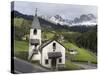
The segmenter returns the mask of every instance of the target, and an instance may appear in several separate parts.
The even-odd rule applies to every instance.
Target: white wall
[[[34,29],[30,29],[30,39],[39,39],[40,41],[40,46],[41,44],[41,29],[37,29],[37,35],[34,35],[33,33]]]
[[[41,33],[41,29],[37,29],[37,34],[35,36],[33,33],[34,29],[30,29],[30,39],[39,39],[40,43],[40,45],[37,46],[37,50],[41,44]],[[34,54],[32,60],[40,60],[41,59],[41,55],[39,51],[38,50],[38,54]],[[29,53],[28,60],[32,54],[33,48],[34,50],[34,45],[30,45],[30,42],[29,45]]]
[[[41,56],[42,60],[42,63],[41,64],[46,67],[50,68],[51,66],[51,60],[49,58],[49,64],[47,64],[49,65],[45,64],[45,59],[48,59],[48,52],[53,52],[53,48],[52,44],[55,42],[56,44],[56,48],[55,52],[61,52],[62,54],[62,58],[61,56],[62,62],[63,63],[59,63],[57,58],[57,64],[65,64],[65,48],[57,42],[56,41],[52,41],[52,42],[45,47],[43,48],[42,53],[42,58]]]

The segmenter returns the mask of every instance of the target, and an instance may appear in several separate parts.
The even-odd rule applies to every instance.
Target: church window
[[[53,43],[53,48],[55,51],[56,47],[56,43]]]
[[[45,61],[45,64],[48,64],[49,62],[47,58]]]
[[[33,34],[36,35],[37,33],[37,29],[34,29]]]

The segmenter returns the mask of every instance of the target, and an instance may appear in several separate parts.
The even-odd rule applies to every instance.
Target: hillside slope
[[[69,42],[66,43],[62,42],[62,43],[66,48],[67,49],[72,49],[72,48],[77,50],[77,54],[73,56],[74,55],[69,55],[68,51],[66,52],[66,56],[71,56],[71,60],[73,61],[86,62],[91,61],[89,62],[97,63],[96,55],[92,52],[84,48],[81,48],[74,44]]]
[[[68,42],[66,44],[65,42],[61,42],[65,46],[66,49],[66,55],[67,57],[70,57],[70,56],[67,50],[68,48],[73,48],[77,50],[77,54],[74,57],[72,56],[72,58],[71,58],[73,61],[81,61],[81,62],[87,62],[87,61],[90,61],[94,63],[97,63],[96,55],[94,54],[91,51],[88,51],[87,49],[84,49],[84,48],[80,48],[79,47],[72,43]],[[24,55],[21,57],[23,59],[24,58],[24,59],[27,59],[27,57],[23,57],[28,55],[25,55],[25,54],[28,54],[28,42],[25,42],[25,41],[18,41],[17,40],[14,42],[15,43],[14,49],[15,49],[16,53],[18,52],[18,53],[21,53],[16,56],[20,57],[21,55]],[[24,54],[24,53],[26,53]],[[22,54],[21,54],[22,53]],[[16,55],[16,54],[15,54]]]

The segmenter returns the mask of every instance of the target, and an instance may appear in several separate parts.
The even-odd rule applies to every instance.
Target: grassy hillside
[[[14,40],[14,54],[15,56],[25,60],[27,60],[28,56],[28,42],[22,41]]]
[[[63,42],[62,40],[60,42],[65,46],[66,50],[66,56],[71,58],[72,61],[78,61],[85,62],[90,61],[94,63],[97,63],[96,55],[92,52],[86,49],[81,47],[81,48],[74,43],[76,42],[73,42],[73,39],[77,38],[76,37],[81,35],[83,33],[77,32],[68,31],[63,29],[58,30],[60,29],[53,30],[55,29],[50,30],[52,29],[45,29],[47,30],[42,30],[42,41],[45,42],[45,40],[49,40],[53,38],[57,37],[57,39],[62,39],[60,38],[59,37],[60,35],[64,36]],[[14,45],[15,55],[23,59],[27,59],[28,53],[28,42],[15,40],[14,43]],[[28,28],[30,24],[31,26],[31,21],[26,20],[22,18],[14,18],[14,26],[21,27],[22,27],[18,33],[19,35],[19,32],[23,34],[23,33],[27,33],[28,34],[29,33],[29,29]],[[71,49],[69,48],[73,48],[77,50],[77,54],[74,56],[70,55],[67,50],[68,48]],[[23,26],[21,26],[22,24],[23,22]],[[56,33],[56,37],[55,35]]]
[[[67,60],[65,64],[66,69],[69,70],[76,70],[83,69],[81,67],[72,63],[71,61]]]
[[[42,40],[48,40],[53,38],[54,37],[54,33],[50,32],[42,32]]]
[[[96,55],[94,54],[90,51],[86,49],[82,48],[80,48],[74,44],[69,42],[65,43],[66,42],[62,42],[62,43],[67,49],[70,48],[68,49],[73,48],[77,50],[77,54],[74,56],[69,55],[69,54],[66,50],[66,56],[71,56],[71,59],[74,61],[84,61],[85,62],[90,61],[94,63],[96,63],[97,62]]]
[[[96,63],[97,63],[96,60],[97,62],[96,55],[94,53],[86,49],[78,47],[75,43],[70,43],[74,40],[72,39],[75,38],[80,35],[82,34],[78,32],[67,32],[63,30],[62,32],[57,31],[53,30],[55,31],[45,30],[46,31],[42,31],[42,41],[46,42],[43,40],[49,40],[53,38],[55,38],[55,34],[63,35],[65,38],[62,42],[62,40],[60,41],[65,47],[67,49],[70,48],[68,49],[73,48],[77,50],[77,54],[74,56],[73,56],[69,55],[69,54],[66,49],[66,55],[66,56],[70,57],[71,56],[71,59],[74,61],[85,61],[83,62],[88,61],[90,61]],[[14,41],[15,43],[14,49],[18,52],[24,51],[24,52],[28,50],[28,42],[22,41]],[[15,25],[19,26],[18,25],[20,26],[22,21],[24,20],[22,18],[18,19],[17,18],[15,19],[16,23]],[[59,36],[58,38],[60,39]]]
[[[86,62],[91,61],[89,62],[97,63],[97,56],[92,52],[87,49],[77,46],[75,43],[67,42],[69,41],[65,39],[62,41],[63,40],[60,41],[64,46],[66,49],[66,56],[68,57],[72,57],[70,58],[74,61]],[[71,40],[71,38],[75,38],[77,36],[82,35],[80,33],[76,32],[62,32],[62,35],[66,35],[68,39],[69,37]],[[57,32],[44,32],[44,34],[42,36],[46,35],[47,39],[50,39],[54,37],[54,33],[59,33]],[[69,48],[73,48],[77,50],[77,54],[74,56],[69,54],[67,50],[67,49],[71,49]],[[72,37],[72,36],[73,36],[74,37]]]
[[[28,42],[22,41],[20,41],[14,40],[14,50],[17,51],[27,51],[28,49]]]
[[[87,62],[85,61],[90,61],[94,63],[97,63],[96,55],[92,53],[92,52],[87,50],[83,48],[80,48],[74,44],[69,42],[60,42],[67,48],[73,48],[77,50],[77,54],[75,56],[71,56],[71,59],[74,61],[80,61],[83,62],[81,61]],[[27,54],[28,52],[28,42],[22,41],[14,41],[14,49],[16,52],[17,53],[23,53],[21,55],[26,52]],[[69,57],[70,57],[70,56],[67,50],[66,51],[66,56]],[[24,56],[24,55],[23,54],[23,56]],[[20,56],[19,55],[19,57],[20,57]]]
[[[24,20],[23,18],[14,18],[14,25],[20,27],[22,24]]]

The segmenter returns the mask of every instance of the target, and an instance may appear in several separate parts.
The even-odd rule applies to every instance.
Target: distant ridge
[[[89,27],[93,27],[97,26],[97,24],[95,25],[88,25],[90,26],[82,25],[75,25],[71,26],[67,25],[62,25],[58,23],[58,24],[53,23],[47,20],[40,17],[38,17],[39,19],[40,24],[43,30],[44,29],[57,29],[55,30],[60,29],[65,29],[66,31],[70,31],[81,32],[85,32],[89,30]],[[34,16],[30,15],[23,14],[19,12],[14,10],[14,11],[11,12],[12,15],[11,16],[12,18],[11,19],[17,18],[21,18],[32,21]]]

